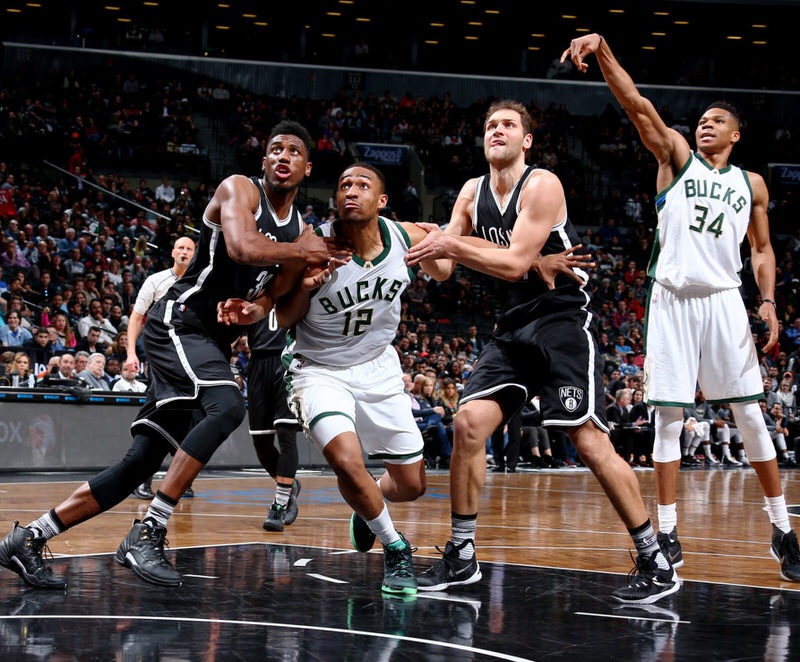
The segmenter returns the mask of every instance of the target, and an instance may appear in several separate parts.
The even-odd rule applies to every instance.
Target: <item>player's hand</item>
[[[316,234],[312,226],[307,224],[305,228],[295,241],[300,251],[300,257],[309,265],[322,265],[326,263],[334,256],[343,257],[348,257],[352,255],[352,250],[347,240],[340,237],[322,237]]]
[[[584,280],[574,269],[592,268],[596,266],[591,254],[574,255],[574,251],[583,247],[579,244],[561,252],[541,257],[534,263],[533,268],[549,289],[554,289],[556,277],[560,274],[565,274],[580,284],[584,284]]]
[[[763,346],[763,350],[766,354],[774,347],[778,340],[778,323],[776,309],[775,305],[769,302],[763,302],[759,308],[758,314],[761,319],[766,322],[769,329],[769,337],[767,343]]]
[[[232,324],[237,325],[246,325],[254,323],[264,318],[268,311],[265,305],[258,302],[250,302],[243,299],[236,298],[232,298],[218,304],[217,309],[217,316],[218,322],[228,326]]]
[[[125,365],[136,374],[138,374],[141,367],[140,362],[135,352],[127,354]]]
[[[351,256],[340,258],[332,256],[327,265],[319,265],[309,266],[304,270],[300,285],[304,290],[311,291],[317,289],[330,280],[334,271],[340,267],[351,261]]]
[[[451,248],[455,239],[451,236],[444,233],[437,225],[430,223],[416,223],[416,225],[427,232],[427,236],[414,246],[410,248],[406,256],[406,264],[413,267],[422,261],[443,258],[448,258],[452,259]]]
[[[592,34],[583,36],[572,40],[570,46],[562,54],[560,61],[562,64],[569,56],[579,71],[586,73],[588,66],[583,59],[588,55],[596,52],[599,48],[603,38],[597,33]]]

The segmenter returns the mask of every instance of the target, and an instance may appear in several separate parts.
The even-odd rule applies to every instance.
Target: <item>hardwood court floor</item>
[[[404,602],[383,598],[378,588],[382,571],[381,554],[351,554],[348,529],[350,511],[339,495],[333,475],[303,471],[299,519],[282,533],[265,533],[260,527],[273,494],[272,482],[253,473],[207,472],[195,481],[196,498],[181,501],[169,525],[170,554],[186,580],[180,589],[163,589],[147,585],[113,562],[111,554],[148,503],[132,499],[50,541],[56,567],[70,582],[66,592],[26,590],[17,576],[0,568],[0,660],[27,660],[38,651],[41,659],[317,660],[606,659],[653,660],[800,659],[800,585],[784,582],[768,551],[770,527],[753,470],[682,471],[679,476],[679,529],[686,563],[679,573],[685,581],[682,591],[646,609],[618,608],[608,597],[631,567],[629,538],[589,471],[564,469],[512,474],[488,474],[479,517],[478,548],[484,577],[480,584]],[[432,562],[449,535],[448,475],[431,473],[427,495],[412,504],[389,504],[395,523],[417,549],[414,560],[420,570]],[[16,477],[0,484],[0,532],[9,530],[14,518],[26,523],[57,503],[78,483],[54,482],[51,476]],[[800,503],[800,471],[781,471],[789,504]],[[649,511],[656,512],[653,471],[636,471]],[[48,646],[72,657],[40,656]]]

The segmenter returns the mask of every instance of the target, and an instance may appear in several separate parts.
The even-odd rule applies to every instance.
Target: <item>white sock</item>
[[[385,547],[401,539],[394,526],[387,507],[384,503],[383,509],[379,516],[371,520],[365,520],[370,529]]]
[[[730,448],[730,444],[728,443],[721,443],[723,459],[724,458],[729,460],[733,459],[731,455]]]
[[[784,533],[791,531],[791,526],[789,522],[788,514],[784,494],[776,497],[764,497],[768,514],[771,522]]]
[[[670,534],[677,525],[677,512],[676,503],[674,502],[671,504],[663,505],[657,504],[658,513],[659,531]]]

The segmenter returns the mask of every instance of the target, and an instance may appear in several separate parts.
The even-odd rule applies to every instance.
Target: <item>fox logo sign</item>
[[[583,399],[584,395],[583,389],[571,386],[564,386],[559,388],[559,396],[563,407],[569,412],[574,412],[580,405]]]

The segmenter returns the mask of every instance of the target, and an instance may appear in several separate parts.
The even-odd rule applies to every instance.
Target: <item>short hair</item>
[[[741,129],[741,115],[735,106],[725,101],[717,101],[707,106],[701,116],[703,115],[711,109],[718,108],[726,111],[733,117],[737,125],[737,130]]]
[[[484,122],[484,127],[489,117],[496,112],[503,109],[509,109],[519,113],[525,134],[533,134],[533,120],[525,105],[521,102],[509,99],[505,99],[496,101],[489,106]]]
[[[80,350],[75,353],[75,357],[76,359],[86,357],[88,360],[89,356],[89,352],[88,352],[84,350]]]
[[[98,352],[94,352],[88,356],[88,361],[90,362],[96,358],[97,357],[99,357],[103,359],[103,360],[105,364],[106,358],[104,354]]]
[[[357,167],[371,171],[377,176],[382,188],[382,193],[385,193],[387,188],[386,180],[384,174],[377,167],[370,163],[362,161],[359,161],[352,164],[345,169],[342,174],[347,171]]]
[[[303,143],[306,149],[307,155],[310,157],[312,149],[312,139],[310,134],[306,128],[298,122],[290,120],[284,120],[274,126],[269,136],[267,143],[268,144],[278,135],[292,135],[298,137]]]

